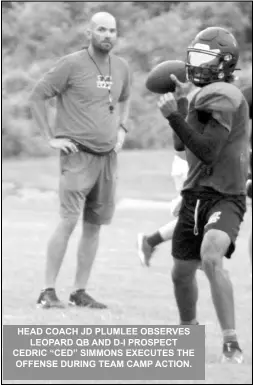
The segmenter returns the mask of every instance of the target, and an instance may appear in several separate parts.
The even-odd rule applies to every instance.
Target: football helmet
[[[217,27],[209,27],[197,34],[197,35],[187,50],[186,70],[188,79],[190,81],[195,85],[201,87],[214,82],[221,81],[228,81],[235,69],[239,58],[239,51],[238,44],[234,36],[230,32],[223,28]]]

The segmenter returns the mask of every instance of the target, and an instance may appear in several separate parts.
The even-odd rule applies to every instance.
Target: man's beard
[[[113,46],[112,42],[110,41],[104,41],[100,43],[97,43],[96,41],[92,41],[94,50],[98,52],[99,53],[104,54],[108,53],[112,50]],[[107,43],[109,43],[106,45],[102,45],[106,43]]]

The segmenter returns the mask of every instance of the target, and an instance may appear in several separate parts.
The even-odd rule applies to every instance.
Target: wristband
[[[128,133],[128,129],[125,127],[126,126],[121,123],[120,126],[125,132],[126,133]]]

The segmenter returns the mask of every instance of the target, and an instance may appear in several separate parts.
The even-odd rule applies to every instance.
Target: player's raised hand
[[[174,94],[170,93],[164,94],[166,95],[161,96],[157,104],[160,109],[162,113],[165,118],[168,118],[172,113],[177,111],[177,103],[174,97]]]
[[[180,82],[177,77],[173,74],[170,75],[171,81],[172,79],[176,86],[174,93],[173,94],[176,101],[180,99],[181,98],[185,98],[187,96],[188,90],[187,84],[185,83]]]

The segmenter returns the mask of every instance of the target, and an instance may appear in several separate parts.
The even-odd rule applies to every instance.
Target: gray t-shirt
[[[112,81],[111,90],[112,104],[114,108],[117,103],[128,99],[130,91],[130,81],[129,68],[127,62],[123,59],[111,53],[111,79],[109,78],[109,64],[107,63],[102,67],[99,66],[100,72],[89,56],[87,50],[85,49],[66,56],[59,60],[56,64],[36,85],[33,90],[31,97],[32,100],[45,100],[56,96],[57,100],[57,108],[54,131],[55,137],[63,136],[68,137],[96,152],[106,152],[114,148],[117,139],[118,117],[116,112],[111,113],[109,109],[110,103],[109,104],[108,82]]]

